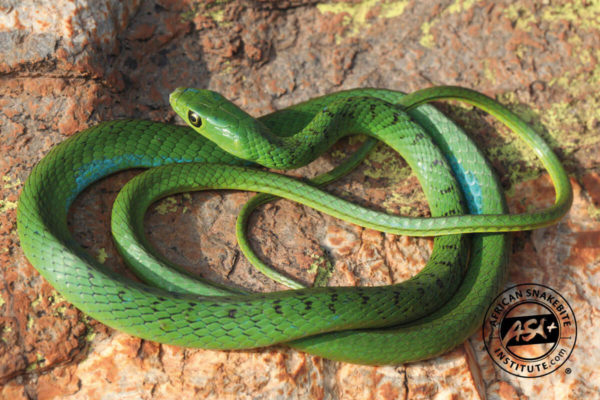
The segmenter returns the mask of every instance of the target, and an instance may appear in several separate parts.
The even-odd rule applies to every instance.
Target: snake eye
[[[189,110],[188,113],[188,119],[191,125],[192,125],[195,127],[199,127],[202,125],[202,121],[200,116],[195,112],[191,110]]]

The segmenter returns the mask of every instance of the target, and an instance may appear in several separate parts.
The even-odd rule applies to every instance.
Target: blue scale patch
[[[190,162],[194,159],[148,157],[134,154],[127,154],[111,158],[99,159],[93,161],[82,166],[74,173],[76,186],[72,191],[66,202],[67,211],[76,196],[92,183],[100,179],[120,170],[132,168],[139,168],[154,167],[167,164],[175,163]]]
[[[482,189],[475,175],[471,172],[464,169],[453,155],[446,156],[456,177],[463,191],[469,212],[473,214],[483,214],[483,206]]]

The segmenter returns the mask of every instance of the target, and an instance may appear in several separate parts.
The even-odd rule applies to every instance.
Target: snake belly
[[[123,168],[158,166],[171,163],[198,161],[220,164],[203,166],[210,176],[221,180],[244,175],[265,188],[271,178],[257,179],[258,173],[244,168],[225,170],[221,164],[246,164],[184,128],[143,121],[118,121],[99,125],[73,137],[54,149],[35,167],[25,185],[18,207],[18,225],[22,246],[28,258],[41,274],[70,301],[85,312],[108,325],[147,339],[189,347],[220,348],[243,348],[263,346],[298,339],[291,344],[295,347],[334,359],[373,364],[394,363],[425,358],[442,352],[461,342],[473,329],[475,323],[504,280],[508,241],[503,234],[481,234],[476,236],[469,270],[456,295],[438,311],[417,321],[415,316],[405,317],[413,309],[421,309],[421,297],[397,301],[406,291],[398,287],[370,288],[321,288],[263,294],[227,294],[224,287],[204,296],[169,292],[124,279],[106,269],[76,244],[66,228],[66,213],[75,196],[93,181]],[[408,145],[403,154],[415,169],[433,210],[440,202],[435,192],[441,188],[427,177],[445,175],[449,169],[445,165],[431,172],[430,165],[444,165],[435,149],[426,162],[409,146],[430,142],[419,128],[410,127],[411,135],[398,135],[397,124],[400,113],[392,107],[390,120],[375,123],[378,132],[389,130],[391,138],[385,137],[386,142],[396,148]],[[477,176],[474,171],[478,168],[488,169],[485,163],[476,165],[473,170],[466,167],[472,158],[462,159],[455,153],[449,157],[463,189],[473,188],[468,205],[472,212],[501,213],[506,211],[501,195],[489,201],[497,207],[484,205],[488,194],[499,191],[492,174]],[[147,197],[160,196],[182,189],[196,190],[195,181],[190,177],[195,166],[181,164],[155,168],[137,181],[167,178],[176,188],[164,186]],[[341,207],[366,219],[365,226],[381,228],[390,232],[404,232],[407,223],[347,204]],[[304,203],[325,210],[314,198],[332,202],[327,194],[302,183],[284,180],[270,189],[272,194],[285,196],[280,187],[293,188]],[[374,103],[379,116],[382,103],[361,94],[360,100],[363,120]],[[358,354],[350,352],[366,334],[383,339],[377,343],[367,336],[367,350]],[[418,294],[425,284],[435,294],[436,281],[430,277],[413,286]],[[388,334],[400,335],[398,351],[390,356]],[[351,330],[394,325],[414,321],[404,327],[379,330]],[[442,188],[445,193],[457,193],[451,176]],[[449,266],[461,270],[459,261],[465,257],[459,254]],[[457,139],[453,150],[465,151],[464,143]],[[488,259],[486,249],[495,249],[496,258]],[[444,136],[443,141],[452,152],[451,140]],[[256,191],[256,186],[240,183],[241,187]],[[461,210],[452,206],[447,213],[460,214]],[[355,130],[356,126],[348,123],[340,128]],[[337,206],[330,214],[340,215]],[[480,258],[479,268],[472,264]],[[460,208],[460,197],[454,203]]]

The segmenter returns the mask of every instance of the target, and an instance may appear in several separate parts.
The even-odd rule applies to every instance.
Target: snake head
[[[240,158],[253,161],[258,157],[251,138],[257,130],[262,130],[262,124],[243,111],[220,94],[210,90],[187,88],[180,87],[170,94],[170,102],[172,107],[179,116],[197,132],[213,142],[226,151]]]

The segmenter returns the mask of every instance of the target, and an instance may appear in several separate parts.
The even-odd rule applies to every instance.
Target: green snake
[[[69,301],[90,316],[114,328],[145,339],[181,346],[220,349],[240,349],[282,344],[331,359],[364,364],[394,364],[429,358],[445,352],[464,341],[480,325],[484,311],[504,284],[511,238],[504,232],[541,227],[557,222],[568,210],[572,202],[572,188],[563,167],[546,143],[526,124],[506,108],[480,93],[457,87],[434,87],[409,94],[377,89],[357,89],[324,96],[254,119],[214,91],[179,88],[170,95],[171,106],[190,127],[137,120],[109,121],[87,129],[56,146],[34,168],[24,186],[17,209],[18,231],[22,247],[31,264]],[[339,287],[307,288],[269,293],[250,293],[201,280],[193,280],[151,248],[140,227],[147,207],[159,198],[182,191],[207,189],[243,189],[291,199],[359,225],[397,234],[424,236],[436,235],[432,257],[420,274],[403,283],[382,287]],[[335,197],[310,184],[249,167],[254,164],[281,169],[295,168],[314,160],[342,136],[362,133],[386,143],[400,153],[417,175],[430,206],[432,218],[399,217],[369,210]],[[460,99],[493,114],[526,141],[538,155],[553,180],[557,199],[552,207],[532,214],[509,215],[496,178],[479,150],[462,131],[431,106],[421,104],[440,99]],[[154,167],[132,179],[120,193],[113,208],[112,227],[115,240],[126,261],[147,284],[129,280],[107,269],[77,244],[67,228],[66,215],[75,197],[93,182],[121,169]]]

